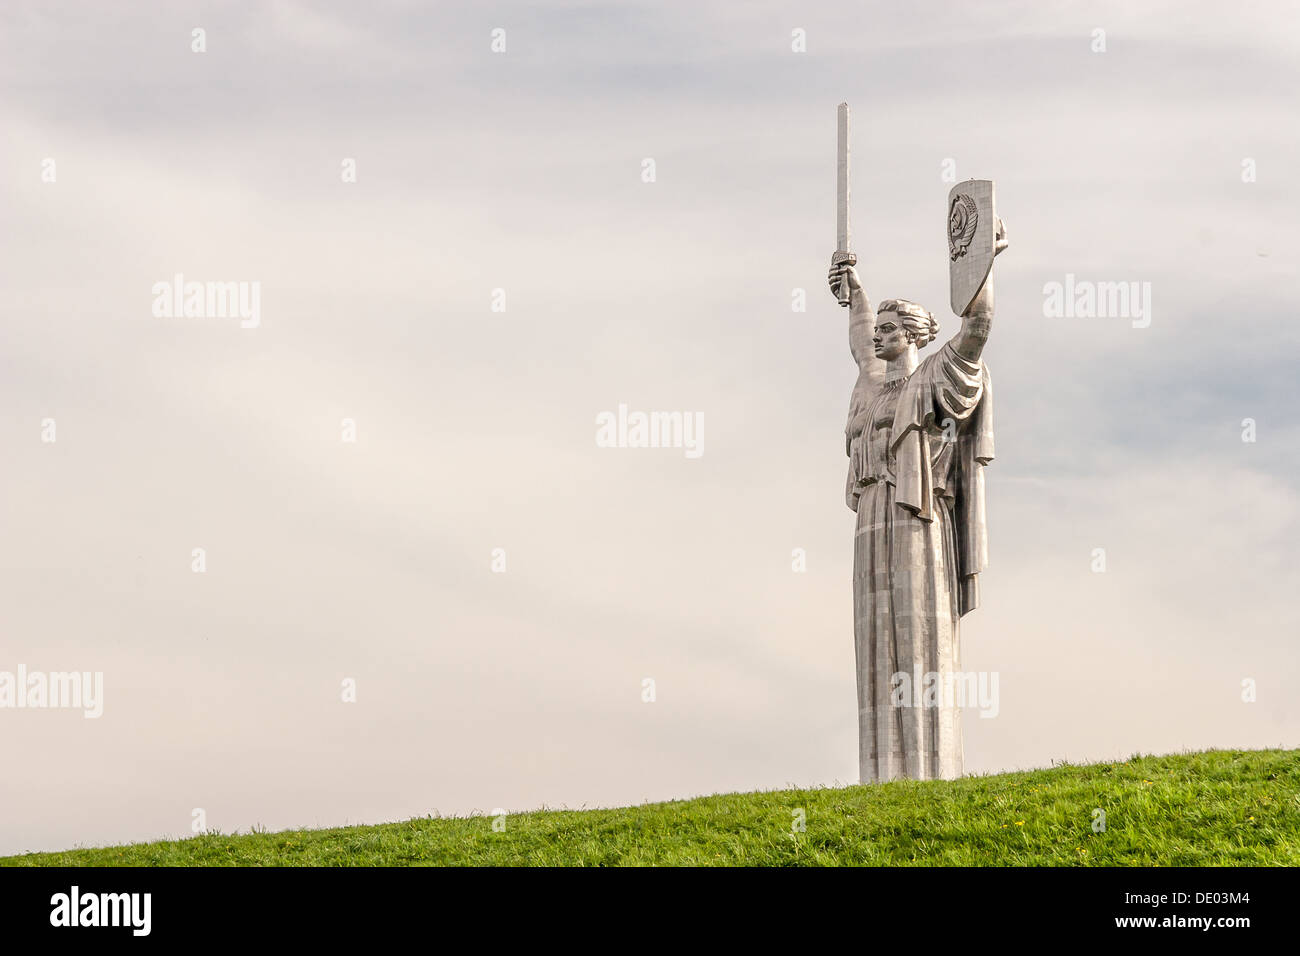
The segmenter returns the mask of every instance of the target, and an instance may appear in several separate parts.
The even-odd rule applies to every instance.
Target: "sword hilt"
[[[855,253],[844,251],[838,251],[833,255],[832,265],[837,266],[846,265],[855,267],[857,260]],[[837,299],[841,307],[848,307],[851,303],[851,290],[847,276],[842,281],[837,292]]]

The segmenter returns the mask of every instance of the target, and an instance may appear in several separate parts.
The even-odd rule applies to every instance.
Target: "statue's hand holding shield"
[[[992,274],[993,258],[1007,247],[1005,228],[995,211],[995,189],[992,180],[967,180],[951,189],[948,200],[948,237],[950,257],[950,303],[954,314],[963,317],[974,312],[992,312]]]

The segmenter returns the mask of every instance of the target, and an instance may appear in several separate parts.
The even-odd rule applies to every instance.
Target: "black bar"
[[[786,927],[805,939],[836,938],[990,944],[1008,941],[1134,938],[1146,944],[1202,938],[1230,946],[1258,931],[1286,933],[1296,871],[1282,868],[1066,869],[557,869],[178,868],[174,869],[0,868],[0,920],[6,942],[69,940],[92,945],[115,936],[117,943],[247,941],[336,944],[350,938],[370,944],[417,935],[425,941],[451,943],[450,928],[473,930],[485,942],[513,933],[539,941],[601,927],[629,943],[642,936],[670,945],[669,931],[703,923],[706,935],[762,941]],[[149,894],[149,934],[135,937],[129,916],[142,917],[142,910],[124,910],[118,927],[52,926],[57,893],[70,898],[75,885],[82,905],[89,894]],[[1147,925],[1119,925],[1133,919],[1154,921]],[[1209,918],[1209,928],[1185,922]]]

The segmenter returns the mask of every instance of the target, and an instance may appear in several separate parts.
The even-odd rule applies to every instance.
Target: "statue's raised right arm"
[[[884,381],[886,363],[874,354],[873,343],[875,328],[875,315],[854,265],[835,261],[834,257],[827,276],[832,294],[838,296],[844,284],[848,285],[849,299],[849,334],[850,350],[859,369],[859,375],[851,396],[849,413],[846,425],[846,452],[862,429],[861,418],[874,395]]]

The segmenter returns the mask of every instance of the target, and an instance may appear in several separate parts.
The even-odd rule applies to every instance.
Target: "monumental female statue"
[[[856,515],[853,584],[861,781],[954,778],[964,772],[959,700],[951,696],[960,672],[959,621],[978,604],[978,575],[988,563],[982,468],[993,459],[992,393],[989,373],[982,359],[993,318],[992,258],[1006,246],[1002,224],[992,213],[992,183],[971,183],[955,188],[950,203],[949,237],[954,308],[962,315],[960,330],[932,354],[921,360],[918,353],[938,337],[939,325],[928,310],[908,300],[887,299],[873,312],[849,252],[845,229],[829,273],[830,289],[850,307],[849,339],[860,372],[851,397],[845,437],[849,461],[846,501]],[[987,217],[978,233],[971,218]],[[973,257],[974,273],[961,259]]]

